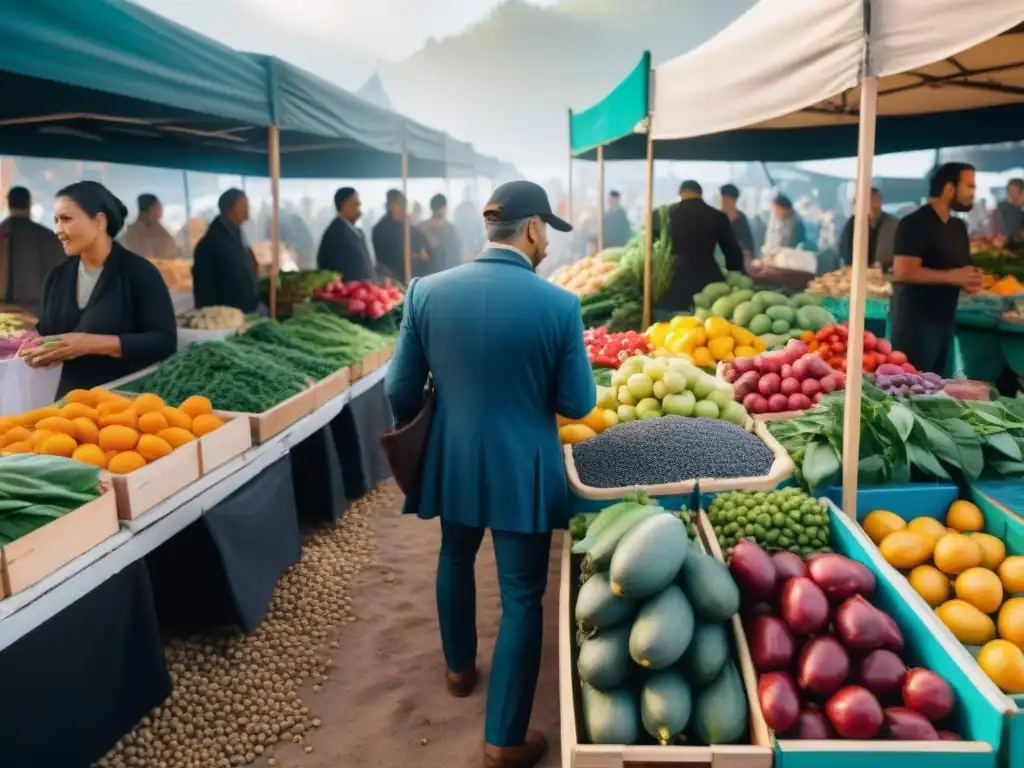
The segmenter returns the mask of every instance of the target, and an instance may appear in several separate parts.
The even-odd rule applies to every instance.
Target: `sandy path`
[[[434,576],[440,537],[438,524],[400,515],[393,508],[379,511],[374,523],[377,551],[375,564],[362,572],[352,591],[357,621],[340,629],[333,639],[339,647],[329,650],[335,669],[319,694],[304,687],[302,698],[324,725],[307,737],[310,753],[293,744],[278,745],[273,761],[285,768],[380,768],[403,765],[425,768],[456,768],[479,765],[481,759],[487,674],[498,627],[500,608],[491,538],[486,537],[477,562],[478,617],[482,682],[472,697],[459,700],[446,694],[434,595]],[[544,654],[532,725],[546,733],[553,747],[541,768],[558,767],[557,595],[560,536],[554,536],[549,582],[545,600],[545,631]]]

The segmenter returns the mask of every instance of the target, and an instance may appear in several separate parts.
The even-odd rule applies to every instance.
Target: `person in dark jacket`
[[[343,280],[348,281],[371,280],[375,278],[374,267],[365,239],[364,232],[355,226],[362,214],[360,196],[354,188],[344,187],[336,191],[334,198],[337,215],[324,232],[317,255],[317,268],[341,273]]]
[[[156,266],[114,241],[127,216],[127,208],[100,183],[82,180],[63,189],[57,195],[54,211],[55,231],[68,257],[47,275],[43,288],[42,305],[37,330],[44,336],[57,336],[55,345],[34,349],[24,358],[32,367],[46,367],[63,363],[57,398],[62,398],[69,390],[91,388],[119,379],[169,357],[175,352],[177,341],[175,316],[169,292]]]
[[[608,206],[605,212],[604,221],[603,244],[604,248],[623,247],[629,241],[633,234],[632,228],[625,210],[622,205],[621,196],[618,191],[612,190],[608,197]]]
[[[869,213],[868,248],[868,266],[880,266],[885,271],[891,271],[894,255],[895,236],[899,219],[895,216],[884,211],[882,195],[878,188],[872,188]],[[851,266],[853,262],[853,233],[855,217],[851,216],[845,224],[841,235],[839,251],[843,265]]]
[[[738,207],[739,189],[734,185],[730,183],[720,187],[719,192],[722,212],[728,217],[737,241],[742,251],[746,264],[752,261],[756,252],[753,233],[749,222],[746,216]]]
[[[387,191],[386,202],[386,213],[374,227],[372,233],[373,246],[376,257],[378,275],[405,282],[405,220],[407,213],[407,201],[405,195],[397,189]],[[430,273],[426,240],[422,232],[415,226],[410,226],[410,236],[413,276],[421,276]]]
[[[44,279],[50,270],[63,263],[66,257],[60,242],[52,230],[35,222],[30,218],[31,196],[28,190],[23,187],[12,187],[7,195],[9,215],[0,225],[0,303],[18,306],[35,315],[39,312]]]
[[[195,307],[222,306],[234,307],[245,313],[255,313],[259,309],[260,301],[255,257],[243,238],[241,227],[249,219],[249,203],[245,193],[237,189],[229,189],[218,198],[219,213],[195,248],[192,270]]]
[[[997,204],[993,218],[994,229],[999,234],[1004,234],[1011,243],[1018,243],[1024,241],[1024,179],[1014,178],[1009,181],[1006,186],[1006,198]]]
[[[726,268],[731,271],[744,272],[743,254],[728,217],[722,212],[707,204],[702,197],[702,187],[695,181],[687,180],[680,187],[680,202],[674,206],[670,214],[669,223],[673,251],[676,261],[674,273],[666,294],[659,303],[658,310],[665,313],[680,313],[692,309],[693,297],[709,284],[723,280],[724,276],[715,259],[715,249],[719,246],[725,258]]]

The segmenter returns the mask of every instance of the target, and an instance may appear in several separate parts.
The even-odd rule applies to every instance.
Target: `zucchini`
[[[622,686],[630,680],[633,672],[629,649],[631,630],[629,624],[586,638],[580,647],[577,664],[579,676],[582,681],[599,690],[613,690]]]
[[[674,514],[656,516],[640,521],[624,535],[615,550],[610,565],[609,576],[613,593],[620,596],[636,598],[645,598],[656,594],[673,582],[683,565],[690,550],[685,524]]]
[[[740,608],[740,591],[727,567],[715,558],[701,552],[691,552],[682,565],[677,578],[677,583],[682,586],[691,603],[697,617],[707,621],[720,622],[731,618]]]
[[[615,549],[619,542],[628,531],[642,520],[654,515],[667,514],[666,510],[657,506],[644,505],[634,507],[617,516],[611,524],[599,534],[587,553],[583,566],[584,571],[592,573],[608,571]]]
[[[578,623],[589,629],[607,629],[622,623],[633,616],[637,608],[637,604],[634,600],[618,597],[612,592],[607,574],[599,573],[588,579],[581,587],[576,600],[575,617]]]
[[[618,517],[637,504],[636,503],[624,500],[603,509],[589,524],[582,540],[572,546],[572,554],[586,554],[589,550],[600,533],[610,526]]]
[[[700,689],[708,685],[716,679],[729,659],[731,646],[726,625],[722,623],[705,623],[696,625],[691,642],[680,662],[680,666],[691,682]]]
[[[633,623],[629,636],[629,655],[639,666],[653,670],[664,669],[676,663],[683,655],[691,643],[694,631],[694,619],[692,609],[681,589],[676,584],[671,584],[659,594],[646,602],[641,608]]]
[[[645,730],[663,746],[667,746],[684,731],[690,719],[692,708],[692,698],[689,685],[678,669],[670,668],[652,674],[646,681],[640,694],[640,709],[641,721]]]
[[[608,692],[601,692],[583,682],[581,686],[581,698],[583,723],[588,741],[592,744],[619,744],[626,745],[635,743],[639,735],[637,694],[631,689],[626,688]]]
[[[740,743],[746,735],[748,723],[747,702],[743,684],[734,662],[730,659],[716,679],[698,694],[694,703],[693,724],[693,735],[702,743],[707,745]]]

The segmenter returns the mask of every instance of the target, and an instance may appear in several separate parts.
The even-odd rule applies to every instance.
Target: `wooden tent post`
[[[650,327],[652,320],[652,284],[653,218],[654,158],[654,141],[651,129],[651,121],[648,117],[647,134],[646,179],[645,222],[646,236],[643,279],[643,316],[642,325],[643,329]]]
[[[271,318],[276,317],[277,305],[277,285],[280,266],[280,234],[279,230],[280,214],[280,141],[279,129],[276,125],[270,124],[268,132],[269,158],[269,166],[272,200],[271,237],[272,251],[272,259],[269,286],[269,310]]]
[[[604,238],[605,208],[604,209],[605,187],[605,170],[604,149],[603,144],[597,148],[598,178],[598,223],[597,248],[599,253],[605,249]]]
[[[853,250],[847,358],[847,375],[844,404],[842,474],[843,486],[842,493],[843,511],[856,520],[859,446],[860,442],[863,344],[866,291],[868,237],[873,158],[875,146],[878,82],[876,77],[865,77],[861,83],[858,149],[858,165],[855,192],[855,206],[852,250]]]
[[[409,172],[408,153],[404,149],[401,156],[402,192],[405,202],[405,212],[403,225],[404,229],[404,277],[406,285],[411,281],[412,277],[411,227],[411,210],[408,198],[408,178]]]
[[[189,182],[187,169],[182,171],[183,180],[184,202],[185,222],[184,235],[185,255],[191,260],[193,256],[193,244],[191,241],[191,232],[190,227],[191,217],[191,207]]]

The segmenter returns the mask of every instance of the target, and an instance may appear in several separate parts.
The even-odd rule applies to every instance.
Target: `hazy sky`
[[[298,65],[323,71],[324,48],[331,46],[341,61],[364,57],[373,58],[400,59],[418,50],[429,37],[443,37],[460,31],[500,4],[501,0],[133,0],[138,4],[237,48],[277,55]],[[556,0],[528,0],[536,5],[552,5]]]

